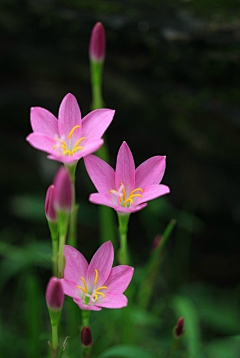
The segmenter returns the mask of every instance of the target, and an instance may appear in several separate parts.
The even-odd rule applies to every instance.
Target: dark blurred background
[[[138,165],[149,157],[158,154],[167,156],[167,168],[163,183],[171,187],[170,195],[151,202],[145,210],[131,216],[129,231],[129,243],[135,265],[142,265],[148,258],[154,236],[162,233],[170,218],[176,218],[178,222],[176,229],[167,246],[167,256],[163,270],[167,284],[166,292],[190,292],[196,305],[201,292],[207,292],[213,307],[215,300],[229,298],[227,309],[235,305],[235,310],[228,314],[231,334],[239,334],[237,324],[230,326],[234,319],[239,319],[240,274],[239,253],[240,204],[240,24],[240,4],[238,0],[216,1],[212,0],[154,1],[106,1],[2,0],[0,4],[0,74],[2,86],[0,100],[1,122],[0,141],[2,146],[0,151],[1,169],[1,255],[4,259],[1,265],[2,286],[7,288],[5,296],[6,306],[11,308],[8,298],[13,292],[14,277],[29,265],[23,254],[21,265],[13,269],[8,260],[14,263],[13,247],[28,248],[33,239],[48,242],[48,230],[44,215],[43,206],[46,189],[50,184],[59,165],[47,159],[45,154],[31,148],[24,138],[31,132],[29,112],[31,106],[45,107],[57,116],[59,104],[66,93],[71,92],[77,97],[83,116],[89,112],[91,101],[88,46],[92,26],[99,20],[104,24],[107,40],[107,53],[104,71],[103,92],[106,107],[116,109],[115,118],[107,132],[107,143],[110,151],[111,165],[115,165],[116,154],[123,140],[127,141]],[[81,160],[77,170],[77,197],[80,207],[78,232],[80,244],[89,259],[98,245],[98,229],[93,224],[98,214],[98,207],[89,204],[87,198],[94,189],[88,178]],[[203,325],[203,338],[226,334],[223,319],[221,323],[222,332]],[[48,278],[48,272],[39,263],[38,271],[46,277],[43,287]]]

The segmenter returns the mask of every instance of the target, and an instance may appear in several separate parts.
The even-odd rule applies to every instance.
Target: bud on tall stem
[[[63,277],[65,263],[64,260],[64,247],[66,239],[68,228],[69,217],[71,212],[72,198],[72,192],[70,178],[68,172],[65,167],[61,167],[58,171],[55,177],[54,182],[55,187],[54,194],[54,207],[57,213],[58,220],[59,226],[59,232],[60,236],[59,241],[59,248],[58,275],[60,278]]]
[[[90,41],[89,50],[89,55],[91,60],[95,62],[103,62],[105,57],[106,45],[105,31],[103,26],[101,22],[97,22],[99,23],[96,23],[92,30]]]
[[[58,226],[57,215],[55,210],[53,201],[55,188],[54,185],[50,185],[48,189],[46,194],[45,203],[45,212],[48,223],[52,241],[52,252],[53,272],[54,276],[57,276],[58,272],[57,260],[58,246]]]

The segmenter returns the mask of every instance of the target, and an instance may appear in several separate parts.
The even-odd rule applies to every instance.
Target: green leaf
[[[119,345],[119,346],[112,347],[108,349],[98,356],[98,358],[146,358],[157,358],[153,355],[147,352],[142,348],[140,347],[123,345]]]

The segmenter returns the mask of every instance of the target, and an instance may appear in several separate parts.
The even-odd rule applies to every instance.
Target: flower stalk
[[[119,230],[120,242],[120,249],[118,255],[119,262],[124,265],[127,265],[129,262],[129,257],[127,240],[128,224],[130,216],[130,214],[126,214],[118,213]]]

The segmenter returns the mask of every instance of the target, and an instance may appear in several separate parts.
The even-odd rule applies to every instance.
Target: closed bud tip
[[[91,60],[97,62],[103,62],[105,57],[106,45],[105,31],[103,26],[101,22],[97,22],[99,23],[96,23],[92,30],[90,41],[89,50],[89,55]]]
[[[61,281],[57,278],[56,277],[52,277],[49,281],[47,286],[46,293],[46,302],[49,309],[56,312],[57,311],[61,311],[63,305],[64,299],[64,293]]]
[[[175,334],[177,338],[178,336],[178,338],[182,336],[184,332],[184,318],[182,317],[180,317],[177,322],[176,326],[175,327]]]
[[[57,217],[53,204],[54,189],[54,185],[50,185],[48,189],[46,194],[45,201],[45,213],[47,220],[53,222],[57,222]]]
[[[54,186],[53,205],[56,212],[65,212],[70,213],[71,209],[72,199],[72,193],[71,184],[68,172],[65,168],[66,167],[61,167],[58,171],[55,177],[54,182]]]
[[[155,250],[156,250],[161,243],[162,239],[161,235],[159,235],[155,236],[152,246],[151,251],[152,254]]]
[[[92,338],[91,329],[87,326],[86,326],[82,329],[81,334],[81,341],[83,346],[87,347],[91,346],[92,342]]]

